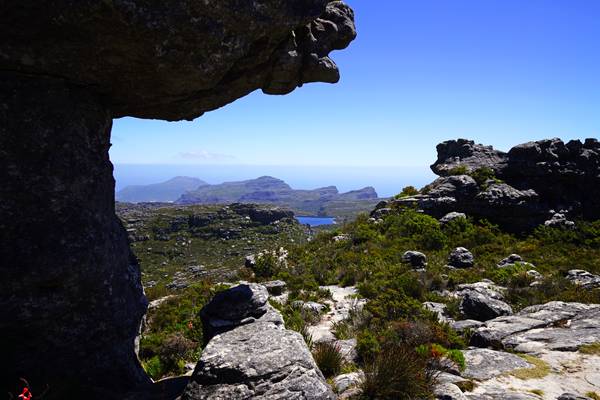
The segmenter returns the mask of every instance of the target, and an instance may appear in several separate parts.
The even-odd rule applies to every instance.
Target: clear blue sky
[[[446,139],[465,137],[506,150],[515,144],[546,137],[579,138],[600,137],[600,0],[348,0],[355,10],[359,37],[348,49],[332,54],[343,75],[338,85],[315,84],[307,85],[286,96],[267,96],[258,91],[222,109],[209,113],[193,122],[172,123],[125,118],[115,121],[111,157],[115,163],[305,165],[400,166],[429,165],[435,158],[435,144]]]

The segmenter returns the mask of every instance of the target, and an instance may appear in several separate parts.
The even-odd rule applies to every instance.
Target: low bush
[[[391,345],[385,347],[372,362],[365,364],[365,377],[361,386],[362,393],[361,398],[367,400],[405,400],[420,398],[427,398],[431,396],[432,387],[435,382],[435,375],[427,366],[427,359],[421,356],[413,349],[406,346]]]
[[[314,344],[312,353],[314,360],[325,377],[332,377],[338,375],[342,368],[344,363],[344,359],[339,346],[331,342],[319,342]]]

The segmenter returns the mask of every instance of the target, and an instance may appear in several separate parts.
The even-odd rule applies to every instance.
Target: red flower
[[[23,400],[31,400],[32,398],[32,394],[26,386],[18,397]]]

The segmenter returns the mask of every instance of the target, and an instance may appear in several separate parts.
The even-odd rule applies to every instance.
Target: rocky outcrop
[[[293,219],[295,214],[291,211],[275,207],[270,208],[261,207],[251,204],[246,204],[237,203],[229,205],[229,208],[239,215],[248,216],[253,221],[262,224],[267,225],[283,219]]]
[[[466,139],[460,139],[441,142],[436,148],[438,157],[436,161],[431,167],[434,173],[441,176],[455,175],[454,170],[461,167],[467,172],[472,172],[481,167],[488,167],[498,173],[505,168],[508,158],[506,153],[496,150],[491,146],[485,146]]]
[[[575,351],[583,345],[600,342],[600,305],[587,305],[579,303],[567,303],[555,301],[540,305],[530,306],[511,316],[503,316],[487,321],[485,325],[476,330],[471,339],[471,344],[481,347],[489,347],[514,350],[519,352],[534,353],[543,350],[568,351]]]
[[[334,395],[315,363],[300,333],[284,329],[282,316],[267,303],[267,291],[265,287],[255,284],[243,284],[218,294],[202,311],[201,315],[204,325],[211,327],[207,337],[209,340],[182,396],[181,400],[238,399],[275,399],[320,400],[335,399]]]
[[[134,339],[146,307],[138,267],[129,250],[126,233],[114,214],[114,183],[109,156],[111,122],[113,117],[130,116],[171,120],[191,119],[259,89],[272,94],[284,94],[309,81],[337,82],[339,70],[328,56],[330,51],[346,47],[355,36],[352,10],[341,1],[317,0],[267,0],[259,3],[224,0],[155,2],[146,0],[78,1],[55,0],[50,4],[27,0],[4,5],[0,17],[0,32],[3,44],[0,59],[0,233],[1,308],[0,327],[2,331],[0,385],[3,393],[12,390],[13,378],[26,377],[34,387],[52,387],[48,398],[122,399],[124,390],[149,383],[134,354]]]
[[[285,94],[307,82],[337,82],[339,74],[336,64],[327,56],[330,51],[344,48],[356,37],[352,10],[341,1],[317,0],[269,0],[258,5],[251,3],[243,5],[231,0],[211,0],[201,2],[186,0],[158,4],[146,0],[105,2],[89,0],[83,2],[57,1],[45,8],[34,1],[19,2],[3,8],[0,32],[5,44],[0,62],[0,69],[31,75],[55,77],[97,92],[111,108],[113,117],[130,116],[171,120],[192,119],[206,112],[223,106],[257,89],[272,94]]]
[[[588,139],[583,143],[579,141],[571,141],[566,144],[559,139],[542,140],[516,146],[506,153],[463,139],[446,141],[438,145],[438,159],[430,168],[441,177],[424,188],[419,195],[396,199],[378,208],[398,206],[414,206],[439,219],[451,212],[461,212],[475,218],[484,218],[501,225],[508,230],[523,231],[544,223],[549,226],[572,228],[574,223],[567,218],[600,219],[600,153],[600,143],[595,139]],[[554,210],[563,210],[558,214]]]
[[[568,271],[566,278],[568,280],[575,284],[580,286],[585,289],[589,289],[600,288],[600,275],[596,275],[584,270],[574,269]]]
[[[0,385],[10,391],[18,378],[25,377],[38,394],[48,383],[52,388],[50,395],[59,398],[75,398],[77,393],[85,391],[93,399],[89,386],[103,386],[125,391],[129,386],[149,383],[134,353],[134,343],[147,303],[142,290],[139,268],[128,247],[127,234],[114,213],[114,182],[109,157],[111,116],[98,97],[81,88],[77,88],[55,80],[31,79],[15,74],[0,73],[0,231],[0,328],[2,335],[0,350],[4,360],[0,368]]]
[[[474,379],[479,381],[486,380],[504,373],[523,368],[532,368],[533,366],[517,355],[504,352],[487,349],[471,349],[463,351],[467,367],[462,374],[463,377]]]

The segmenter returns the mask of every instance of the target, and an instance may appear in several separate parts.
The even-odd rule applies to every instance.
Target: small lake
[[[296,216],[296,220],[297,219],[299,223],[308,225],[312,227],[313,226],[328,225],[335,224],[335,218],[331,217],[321,217],[301,216]]]

